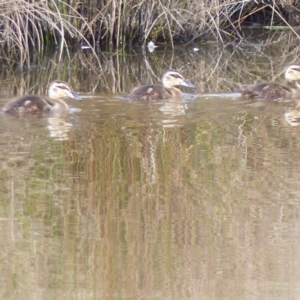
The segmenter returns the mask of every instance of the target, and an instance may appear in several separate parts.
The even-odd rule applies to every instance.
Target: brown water
[[[2,71],[2,93],[1,106],[15,94],[44,93],[46,83],[57,78],[67,81],[86,98],[83,102],[68,100],[72,112],[66,117],[20,118],[0,116],[0,227],[0,299],[258,299],[298,299],[300,295],[299,281],[300,275],[300,207],[300,128],[288,121],[296,110],[281,104],[265,104],[253,105],[239,100],[236,94],[230,94],[238,84],[271,78],[280,81],[281,63],[276,56],[269,52],[217,49],[214,45],[195,53],[188,48],[175,51],[157,51],[152,53],[100,54],[102,71],[94,65],[88,52],[77,52],[57,66],[48,57],[35,68],[27,72],[14,72],[7,68]],[[197,86],[196,91],[185,89],[187,93],[211,93],[181,101],[173,100],[156,103],[133,102],[122,98],[137,82],[157,82],[162,72],[170,67],[178,69]],[[243,67],[252,65],[251,71]]]

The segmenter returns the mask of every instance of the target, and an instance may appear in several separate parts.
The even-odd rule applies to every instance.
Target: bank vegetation
[[[202,0],[86,0],[79,1],[71,0],[0,0],[0,17],[1,39],[0,48],[2,55],[11,59],[16,58],[21,62],[30,61],[31,55],[54,45],[62,51],[67,46],[83,43],[88,44],[94,48],[96,45],[113,47],[118,49],[129,46],[143,44],[150,40],[172,44],[197,42],[207,40],[216,40],[222,43],[244,40],[243,31],[245,26],[285,25],[300,38],[293,26],[300,24],[300,1],[288,0],[212,0],[208,1]]]

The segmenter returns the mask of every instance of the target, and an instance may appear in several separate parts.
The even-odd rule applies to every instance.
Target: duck
[[[278,84],[279,83],[268,82],[251,85],[241,87],[239,91],[244,98],[256,99],[263,100],[273,100],[286,99],[295,97],[300,96],[300,85],[297,80],[300,80],[300,64],[290,64],[285,68],[284,72],[284,76],[287,83],[286,85]]]
[[[63,101],[62,98],[67,98],[67,97],[75,99],[80,101],[80,98],[78,94],[72,90],[68,84],[60,80],[55,80],[50,83],[48,89],[48,96],[26,95],[8,102],[4,106],[1,111],[7,114],[32,114],[55,113],[68,113],[69,107],[66,102]]]
[[[175,86],[185,86],[195,88],[195,86],[186,79],[178,72],[174,70],[169,70],[163,74],[162,79],[162,85],[144,85],[133,88],[129,96],[132,100],[158,100],[169,99],[173,98],[182,99],[182,92]]]

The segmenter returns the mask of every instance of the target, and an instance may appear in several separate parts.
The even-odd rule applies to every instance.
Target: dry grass
[[[238,0],[229,1],[221,0],[202,1],[196,0],[162,0],[148,1],[126,0],[123,5],[118,0],[102,0],[98,5],[99,9],[95,15],[95,3],[92,1],[83,2],[82,6],[82,11],[89,21],[90,26],[99,31],[98,40],[100,41],[104,40],[108,43],[119,47],[126,44],[143,43],[150,39],[164,41],[172,44],[183,41],[189,42],[201,39],[210,39],[219,40],[224,43],[229,39],[236,38],[242,39],[241,26],[244,21],[250,21],[269,25],[281,23],[287,25],[293,30],[290,23],[299,19],[300,14],[299,5],[296,1],[290,0],[283,0],[275,1],[271,4],[264,4],[263,0],[258,5],[254,1]]]
[[[39,1],[11,0],[0,0],[0,29],[1,39],[0,50],[10,59],[16,58],[22,65],[29,62],[32,53],[40,52],[46,47],[55,44],[59,47],[61,55],[67,44],[74,44],[82,41],[89,42],[94,46],[95,41],[99,44],[105,44],[119,49],[130,45],[143,44],[150,40],[161,41],[172,45],[183,42],[188,43],[205,39],[217,40],[225,44],[229,41],[243,39],[243,27],[246,21],[269,25],[284,24],[299,38],[291,25],[295,23],[300,25],[300,6],[297,1],[289,0],[268,1],[262,0],[258,4],[253,1],[239,0],[226,1],[222,0],[201,1],[197,0],[141,0],[97,0],[84,0],[80,2],[59,0]]]
[[[80,28],[76,27],[76,24],[79,20],[86,33],[88,32],[89,36],[93,38],[93,34],[90,29],[84,18],[80,16],[74,8],[62,1],[57,2],[53,0],[47,1],[33,1],[15,0],[11,1],[5,0],[0,0],[0,29],[1,39],[0,50],[6,57],[4,58],[17,59],[20,65],[30,61],[32,53],[41,52],[47,46],[51,44],[55,44],[59,47],[61,55],[66,46],[68,40],[72,40],[77,41],[86,39]]]

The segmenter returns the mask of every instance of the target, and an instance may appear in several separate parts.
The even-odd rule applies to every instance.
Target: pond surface
[[[142,51],[127,53],[99,53],[101,66],[97,65],[90,52],[80,51],[72,53],[69,59],[58,62],[56,56],[46,57],[30,70],[21,72],[11,70],[8,66],[2,69],[1,107],[10,98],[29,93],[45,94],[47,84],[56,78],[69,82],[74,89],[83,95],[84,101],[66,100],[71,107],[69,116],[21,117],[0,116],[0,245],[2,250],[0,256],[0,299],[256,299],[298,299],[300,294],[300,234],[300,131],[297,107],[279,103],[251,103],[240,100],[235,92],[239,85],[268,79],[280,82],[283,66],[297,58],[296,50],[280,59],[272,49],[258,49],[254,46],[234,49],[230,47],[221,49],[211,44],[194,53],[189,46],[174,51],[159,48],[152,53]],[[150,103],[129,101],[125,97],[133,86],[142,83],[157,83],[163,72],[170,68],[177,69],[197,86],[195,90],[184,88],[185,99]]]

